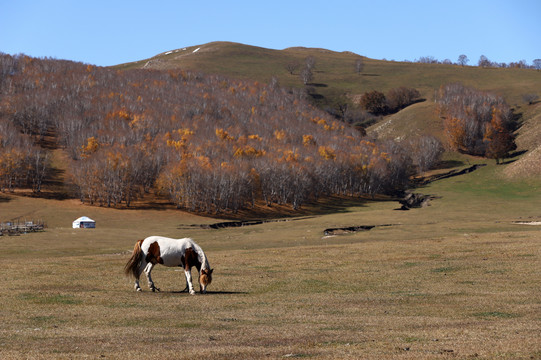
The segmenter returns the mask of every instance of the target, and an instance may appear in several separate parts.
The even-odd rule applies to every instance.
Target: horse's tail
[[[140,276],[139,269],[141,263],[144,255],[141,246],[143,240],[138,240],[135,244],[133,252],[131,257],[125,266],[124,271],[127,276],[132,276],[137,279]]]

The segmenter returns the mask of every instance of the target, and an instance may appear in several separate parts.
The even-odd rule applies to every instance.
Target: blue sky
[[[541,0],[452,0],[366,1],[362,0],[304,1],[288,0],[260,1],[170,0],[158,1],[92,0],[0,0],[0,52],[11,54],[23,53],[35,57],[52,57],[105,66],[144,59],[169,50],[216,41],[230,41],[274,49],[282,49],[294,46],[316,47],[339,51],[351,51],[371,58],[394,60],[414,60],[424,56],[431,56],[439,60],[449,59],[455,62],[460,54],[466,54],[474,66],[482,54],[492,61],[508,63],[523,60],[530,64],[541,57],[540,27],[541,23]]]

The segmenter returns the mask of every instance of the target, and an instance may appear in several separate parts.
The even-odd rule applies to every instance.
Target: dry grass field
[[[333,205],[332,212],[283,221],[244,227],[214,230],[191,226],[222,221],[171,210],[120,210],[84,206],[72,200],[52,200],[0,195],[0,221],[19,216],[29,219],[44,219],[49,227],[43,232],[0,238],[2,279],[0,298],[0,359],[78,359],[197,358],[228,359],[279,358],[397,359],[541,359],[541,227],[513,223],[541,221],[541,183],[497,181],[501,167],[487,166],[469,174],[436,182],[417,191],[436,196],[429,207],[400,212],[398,202],[346,202]],[[151,293],[143,280],[143,293],[135,293],[132,281],[125,278],[122,271],[136,239],[151,235],[194,238],[204,249],[216,274],[207,295],[180,293],[185,284],[182,271],[157,266],[152,275],[161,292]],[[383,224],[367,231],[324,237],[324,228]],[[97,229],[71,229],[71,221],[84,214],[97,220]]]

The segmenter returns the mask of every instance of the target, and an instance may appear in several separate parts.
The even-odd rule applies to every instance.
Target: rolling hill
[[[399,139],[414,135],[429,134],[443,138],[443,126],[435,111],[434,94],[441,85],[456,82],[502,96],[521,118],[521,127],[517,132],[518,150],[526,151],[524,157],[516,161],[504,172],[508,177],[537,176],[541,174],[541,135],[541,103],[528,104],[523,98],[524,94],[541,94],[541,72],[532,69],[463,67],[457,65],[427,64],[370,59],[351,52],[336,52],[323,49],[298,47],[276,50],[228,42],[213,42],[167,51],[150,58],[114,67],[123,70],[142,68],[151,69],[182,69],[223,75],[227,77],[269,82],[274,76],[282,86],[300,88],[305,87],[299,75],[300,69],[308,56],[315,58],[314,79],[306,86],[316,105],[322,108],[331,107],[340,102],[348,102],[350,107],[356,107],[356,99],[365,92],[375,90],[386,92],[396,87],[405,86],[417,89],[425,100],[384,118],[367,130],[380,137]],[[363,59],[364,67],[360,74],[356,74],[354,66],[358,58]],[[289,64],[297,64],[298,68],[292,73],[285,67]]]
[[[351,52],[336,52],[324,49],[297,47],[280,50],[275,50],[228,42],[214,42],[205,44],[167,51],[151,58],[115,66],[115,68],[124,70],[140,68],[155,69],[183,69],[223,75],[236,78],[267,82],[275,76],[283,86],[304,87],[298,75],[299,68],[291,74],[285,67],[290,63],[297,63],[302,66],[307,56],[311,56],[316,59],[313,84],[321,94],[344,94],[353,95],[372,90],[387,91],[398,86],[407,86],[417,88],[426,99],[433,99],[434,91],[444,84],[452,82],[460,82],[465,85],[492,92],[504,97],[511,106],[523,104],[522,94],[541,91],[541,72],[529,69],[520,69],[482,68],[470,66],[463,67],[455,65],[412,63],[370,59]],[[364,69],[360,74],[356,74],[354,64],[360,56],[364,62]]]

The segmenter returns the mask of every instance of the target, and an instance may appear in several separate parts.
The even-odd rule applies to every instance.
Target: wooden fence
[[[19,235],[31,232],[43,231],[46,227],[46,225],[42,220],[36,221],[32,220],[30,221],[17,219],[13,221],[0,222],[0,236],[6,235],[11,236],[15,235]]]

